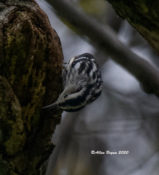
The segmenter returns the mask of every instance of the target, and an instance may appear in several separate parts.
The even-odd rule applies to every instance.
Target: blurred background
[[[39,5],[47,14],[51,24],[58,34],[61,40],[65,61],[74,56],[87,52],[92,53],[95,57],[100,67],[104,83],[103,93],[97,100],[80,111],[75,113],[68,113],[64,112],[62,116],[61,122],[57,127],[52,139],[53,142],[56,146],[50,158],[47,170],[46,175],[128,175],[159,175],[159,156],[158,147],[159,141],[158,137],[159,133],[159,101],[155,96],[144,93],[138,81],[130,74],[115,62],[106,54],[101,49],[94,47],[95,43],[91,43],[87,36],[82,36],[76,33],[70,25],[65,21],[57,16],[56,11],[52,5],[52,0],[47,1],[41,0],[36,0]],[[149,46],[147,42],[125,21],[118,17],[110,5],[104,0],[68,0],[88,15],[95,19],[103,25],[109,25],[117,35],[118,39],[128,46],[132,51],[153,63],[157,66],[159,66],[158,58],[154,52]],[[112,155],[108,154],[99,154],[106,151],[114,152],[125,151],[125,153]]]

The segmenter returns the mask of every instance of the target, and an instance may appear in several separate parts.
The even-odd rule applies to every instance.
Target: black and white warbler
[[[97,62],[96,64],[95,59],[91,54],[87,53],[84,53],[84,54],[71,58],[67,64],[66,63],[65,68],[63,72],[63,79],[64,87],[63,91],[58,98],[56,102],[47,106],[43,107],[43,109],[48,109],[56,107],[61,109],[65,111],[71,112],[79,110],[95,100],[101,94],[102,88],[102,81],[101,74],[98,67]]]

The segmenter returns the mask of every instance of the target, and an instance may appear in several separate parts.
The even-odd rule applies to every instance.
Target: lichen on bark
[[[4,173],[0,172],[3,175],[6,173],[8,175],[12,174],[16,175],[21,174],[39,174],[40,166],[47,160],[49,155],[52,150],[51,136],[54,129],[60,118],[60,112],[55,112],[51,115],[40,110],[42,106],[56,100],[62,88],[61,75],[63,56],[60,41],[55,31],[51,27],[48,18],[34,1],[26,1],[22,2],[18,1],[5,1],[4,3],[0,3],[0,149],[0,168],[4,169]],[[7,166],[7,170],[3,167]]]

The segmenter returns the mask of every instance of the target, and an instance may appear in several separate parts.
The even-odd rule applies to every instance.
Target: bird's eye
[[[64,94],[64,98],[65,98],[69,95],[66,94],[65,96]]]

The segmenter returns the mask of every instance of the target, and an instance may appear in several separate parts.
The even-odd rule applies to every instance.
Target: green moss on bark
[[[4,34],[6,37],[4,47],[5,56],[2,65],[5,69],[6,65],[9,69],[6,73],[3,69],[2,75],[5,72],[5,75],[8,79],[20,100],[20,102],[23,107],[23,117],[26,121],[26,122],[30,123],[32,117],[35,111],[35,109],[40,103],[42,97],[43,97],[45,90],[43,83],[45,77],[46,61],[45,63],[46,55],[46,50],[47,44],[46,46],[47,37],[44,32],[42,35],[38,29],[33,26],[30,18],[27,11],[21,12],[17,11],[14,15],[14,19],[12,19],[13,25],[6,25]],[[28,129],[30,129],[29,124],[28,125]]]
[[[24,130],[24,124],[22,118],[21,107],[18,100],[13,91],[11,87],[5,78],[0,76],[0,134],[0,155],[1,159],[5,157],[7,158],[2,160],[4,161],[0,161],[0,165],[4,171],[4,174],[10,170],[12,166],[12,162],[11,161],[10,162],[8,157],[10,157],[11,156],[14,161],[14,157],[18,152],[22,151],[22,149],[25,143],[26,139],[25,133]]]
[[[5,167],[6,164],[8,170],[1,175],[4,175],[7,171],[7,175],[30,174],[28,175],[39,174],[40,167],[48,158],[52,150],[53,146],[51,142],[51,136],[58,121],[59,123],[60,113],[56,112],[52,114],[45,113],[41,111],[41,107],[53,101],[55,101],[61,91],[62,85],[61,76],[63,56],[60,41],[55,31],[51,27],[47,17],[34,2],[31,6],[25,5],[14,6],[10,9],[11,5],[5,6],[4,10],[0,11],[2,17],[0,20],[0,42],[1,40],[0,49],[0,129],[0,155],[2,160],[0,160],[0,166]],[[5,10],[6,15],[3,15]]]

